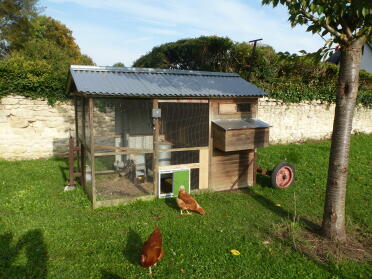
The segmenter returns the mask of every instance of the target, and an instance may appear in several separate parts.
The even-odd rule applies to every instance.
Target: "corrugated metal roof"
[[[225,130],[235,130],[244,129],[261,128],[265,128],[270,127],[272,126],[262,121],[255,119],[229,119],[227,120],[219,120],[211,121],[214,123]]]
[[[241,78],[238,74],[230,73],[209,72],[159,69],[135,68],[100,67],[92,66],[80,66],[72,65],[70,68],[70,74],[78,92],[84,93],[90,95],[100,95],[144,97],[152,96],[153,97],[233,97],[266,96],[265,92]]]

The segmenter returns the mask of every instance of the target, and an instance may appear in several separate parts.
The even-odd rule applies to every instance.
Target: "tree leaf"
[[[321,36],[325,36],[328,32],[329,34],[328,30],[324,30],[321,35]]]
[[[318,5],[316,10],[319,15],[322,14],[324,10],[324,6],[320,5]]]
[[[313,25],[310,25],[306,30],[306,32],[309,32],[314,30],[312,29],[316,26]]]
[[[362,9],[362,14],[365,18],[367,16],[369,9],[364,7]]]

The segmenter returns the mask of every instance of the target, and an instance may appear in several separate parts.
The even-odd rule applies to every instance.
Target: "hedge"
[[[266,80],[257,78],[251,81],[270,95],[268,97],[294,103],[309,100],[318,100],[326,102],[335,102],[335,97],[336,83],[338,72],[338,67],[327,63],[322,63],[316,66],[312,65],[287,63],[280,66],[277,74]],[[43,60],[30,61],[20,56],[13,56],[11,58],[0,60],[0,98],[10,94],[15,94],[31,98],[39,98],[46,99],[51,104],[71,98],[66,92],[66,87],[68,67],[57,68],[53,65]],[[364,71],[360,71],[360,82],[357,102],[368,107],[372,107],[372,75]],[[244,77],[244,73],[239,73]]]

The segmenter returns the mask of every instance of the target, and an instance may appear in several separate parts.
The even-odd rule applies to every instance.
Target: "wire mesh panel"
[[[165,145],[169,148],[176,148],[199,147],[208,146],[208,127],[209,107],[207,103],[160,103],[161,112],[160,139],[162,140],[160,143],[160,149]],[[170,153],[170,164],[173,165],[193,163],[199,163],[199,151],[195,151],[173,152]]]
[[[77,124],[78,138],[82,140],[83,138],[83,129],[84,131],[83,122],[83,111],[84,99],[81,97],[77,96],[76,99],[76,106],[75,108],[76,110]]]
[[[85,191],[88,195],[91,201],[92,201],[93,197],[92,192],[93,194],[92,183],[92,169],[91,158],[91,154],[87,151],[85,151],[85,169],[84,178],[83,178],[85,182]]]
[[[153,152],[153,134],[151,112],[152,102],[148,99],[95,98],[94,101],[94,117],[95,151],[96,188],[97,200],[128,198],[153,194],[153,172],[152,168]]]
[[[153,173],[151,168],[152,166],[152,154],[136,154],[135,160],[127,160],[123,166],[117,167],[113,167],[115,160],[115,156],[101,156],[95,158],[96,174],[96,178],[95,180],[96,184],[97,200],[104,200],[136,197],[153,194]]]
[[[161,121],[160,130],[161,138],[172,144],[172,148],[197,147],[208,146],[209,108],[208,103],[160,103],[159,106],[161,109]]]
[[[83,106],[83,118],[84,116],[83,123],[84,127],[83,134],[84,140],[87,145],[90,145],[91,137],[91,130],[89,118],[89,101],[88,99],[84,99]]]
[[[193,103],[163,102],[159,104],[161,110],[160,133],[160,143],[159,166],[174,166],[174,168],[192,167],[189,164],[200,163],[200,150],[175,151],[165,152],[161,152],[162,149],[189,148],[206,147],[208,146],[209,124],[209,107],[208,103]],[[194,165],[191,170],[190,175],[190,187],[192,190],[199,189],[199,169]]]
[[[79,96],[75,96],[75,108],[76,126],[76,130],[77,132],[75,136],[76,136],[76,144],[79,148],[83,142],[83,130],[84,128],[82,122],[83,124],[83,98]],[[83,161],[81,157],[82,151],[78,150],[76,153],[77,162],[78,166],[78,171],[81,172],[83,168],[82,163]],[[80,178],[80,183],[82,186],[82,178]]]

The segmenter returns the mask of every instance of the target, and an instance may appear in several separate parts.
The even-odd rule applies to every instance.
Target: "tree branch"
[[[326,29],[333,35],[342,41],[346,43],[347,43],[347,41],[342,35],[339,31],[331,26],[325,21],[321,26]],[[315,16],[308,12],[303,8],[301,8],[297,11],[301,14],[308,19],[314,22],[314,23],[318,23],[319,22],[319,18],[315,17]],[[286,1],[288,8],[292,5],[292,0],[286,0]]]
[[[357,45],[362,46],[366,43],[368,38],[370,34],[366,33],[368,34],[361,34],[361,35],[359,38],[358,36],[354,43]]]
[[[341,25],[346,34],[350,41],[351,40],[353,39],[353,35],[350,28],[347,23],[345,19],[342,16],[341,21]]]
[[[360,29],[355,36],[356,40],[358,40],[365,35],[367,38],[368,40],[368,38],[372,33],[372,27],[365,27],[361,29]]]
[[[323,25],[321,26],[328,30],[331,34],[343,41],[346,42],[348,41],[346,40],[345,40],[340,32],[337,32],[339,31],[335,29],[326,22],[322,23],[324,24],[320,24]],[[316,17],[312,15],[308,12],[304,11],[306,10],[301,9],[300,12],[303,15],[314,22],[315,23],[319,22],[319,18]]]

